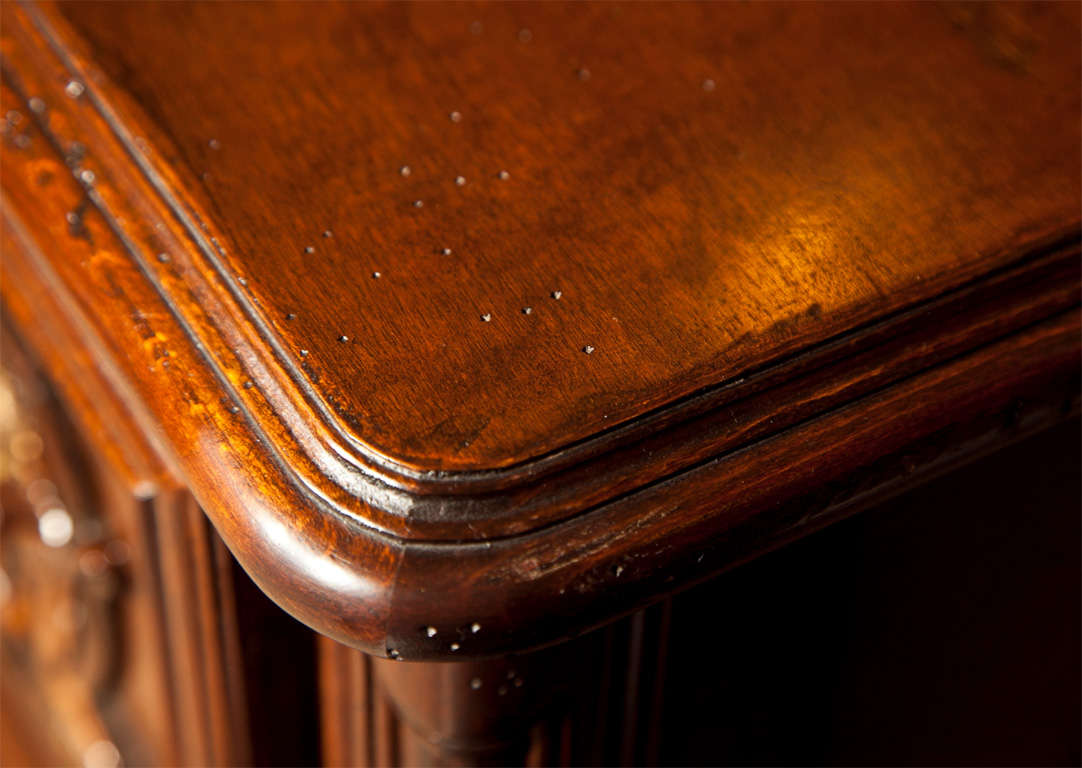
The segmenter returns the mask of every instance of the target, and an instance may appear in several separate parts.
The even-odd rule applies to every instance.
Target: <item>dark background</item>
[[[665,764],[1079,765],[1080,757],[1080,557],[1082,494],[1079,421],[1074,421],[1018,444],[955,473],[741,567],[674,600],[660,757]]]

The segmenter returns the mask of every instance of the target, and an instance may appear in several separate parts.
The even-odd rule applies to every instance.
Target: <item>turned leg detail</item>
[[[406,662],[370,657],[325,638],[320,638],[320,671],[323,763],[330,766],[537,766],[650,763],[656,747],[650,737],[660,706],[668,615],[667,602],[571,642],[528,654],[463,662]]]

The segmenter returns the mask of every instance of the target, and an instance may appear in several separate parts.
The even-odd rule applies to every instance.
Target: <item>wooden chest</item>
[[[5,763],[128,765],[994,761],[997,753],[1025,763],[1077,761],[1080,7],[1077,4],[2,4],[4,719]],[[886,600],[904,579],[876,569],[901,551],[898,568],[926,563],[938,579],[896,593],[922,600],[996,591],[992,552],[1023,564],[1009,599],[972,626],[1004,627],[1023,619],[1040,626],[1017,646],[981,645],[972,657],[997,660],[958,689],[962,722],[981,722],[996,736],[915,737],[908,752],[884,729],[862,743],[842,704],[822,705],[837,733],[796,738],[808,716],[767,701],[735,707],[744,663],[786,670],[764,639],[797,631],[830,561],[854,564],[858,578],[880,586],[864,595],[888,616],[905,616],[905,599]],[[933,689],[937,654],[998,633],[951,630],[950,611],[917,613],[913,673],[892,675],[877,701],[883,722],[899,716],[905,681]],[[874,631],[876,616],[825,606],[814,633],[842,632],[854,653],[840,656],[830,683],[866,677],[885,647],[854,640]],[[1045,686],[1043,709],[984,708],[981,685],[1027,695]],[[758,708],[776,725],[757,741],[751,724],[712,740],[705,722],[738,722]],[[718,579],[723,572],[869,507],[877,511]],[[796,667],[782,698],[823,686],[812,658]],[[687,715],[688,696],[717,680],[716,702]],[[965,544],[977,531],[1002,530],[985,548]],[[779,614],[757,628],[756,611],[777,604]],[[928,539],[957,544],[939,560]]]

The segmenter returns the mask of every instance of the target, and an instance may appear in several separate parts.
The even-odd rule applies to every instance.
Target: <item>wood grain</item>
[[[599,625],[1015,437],[1003,424],[1021,397],[1040,405],[1026,432],[1077,409],[1079,349],[1079,12],[1077,6],[787,5],[376,6],[20,5],[2,5],[4,306],[57,380],[71,379],[73,354],[187,487],[253,579],[284,608],[323,633],[371,653],[411,659],[473,658],[544,645]]]
[[[354,449],[406,470],[474,471],[519,465],[634,419],[651,410],[1002,265],[1005,247],[1078,220],[1079,13],[1076,5],[990,6],[960,16],[935,5],[664,5],[320,6],[280,6],[70,3],[59,8],[104,76],[102,98],[133,111],[118,113],[175,172],[216,239],[215,260],[228,280],[245,279],[237,298],[285,353],[279,363],[301,378]],[[1041,141],[1033,141],[1033,116],[1041,115]]]

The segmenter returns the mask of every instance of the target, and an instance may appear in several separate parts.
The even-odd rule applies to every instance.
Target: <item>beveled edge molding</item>
[[[185,469],[190,488],[240,563],[275,602],[314,629],[365,652],[405,660],[465,659],[524,651],[567,639],[640,608],[669,593],[693,585],[750,558],[1077,413],[1082,361],[1082,319],[1077,306],[914,374],[903,381],[728,454],[711,459],[586,514],[526,534],[479,542],[405,541],[357,526],[308,498],[276,467],[258,436],[241,429],[226,437],[246,461],[221,461],[217,439],[198,439],[183,447],[173,440],[185,427],[175,422],[157,425],[166,445],[187,451],[174,459]],[[33,253],[5,259],[5,272],[24,285],[47,278]],[[205,370],[192,370],[192,390],[216,392],[216,382]],[[178,368],[198,359],[193,349],[177,348],[171,359]],[[45,362],[54,373],[64,352],[46,349]],[[105,232],[102,222],[89,221],[94,234]],[[4,217],[19,226],[5,199]]]
[[[82,70],[70,60],[51,59],[31,27],[17,28],[21,69],[4,62],[5,78],[26,80],[22,90],[46,94],[47,113],[35,116],[59,158],[71,160],[69,135],[78,135],[83,150],[70,167],[90,202],[107,221],[123,252],[173,315],[225,392],[263,437],[275,445],[279,464],[290,469],[297,485],[348,518],[390,534],[416,540],[476,540],[519,534],[578,515],[704,460],[794,424],[914,371],[1070,304],[1075,298],[1061,279],[1051,292],[1025,298],[1015,316],[1000,310],[1013,282],[1028,283],[1052,261],[1074,261],[1079,224],[1019,234],[998,259],[1007,265],[929,299],[690,396],[567,450],[549,455],[516,475],[507,470],[408,478],[391,474],[350,452],[326,428],[329,423],[301,390],[290,389],[297,382],[288,372],[288,356],[266,353],[262,331],[249,320],[257,314],[234,279],[202,261],[218,247],[209,225],[180,200],[184,184],[153,164],[115,116],[106,121],[96,87],[81,80]],[[951,344],[941,342],[921,359],[908,355],[896,340],[937,328],[965,306],[967,313],[981,296],[987,310],[982,320],[956,331]],[[777,409],[781,390],[797,403],[784,418]],[[169,265],[157,264],[151,255],[164,247],[172,256]],[[67,81],[80,84],[78,98],[60,89]],[[851,372],[866,357],[862,379]],[[86,108],[88,98],[94,111],[88,116],[73,111]],[[196,296],[182,307],[176,297]]]
[[[248,342],[243,356],[252,363],[258,361],[265,381],[274,382],[276,415],[298,432],[306,414],[318,417],[320,451],[308,450],[314,462],[356,496],[368,480],[420,496],[480,496],[531,484],[574,466],[592,461],[639,439],[755,392],[765,374],[772,382],[797,375],[810,364],[831,359],[839,345],[852,347],[869,327],[891,321],[896,316],[918,312],[967,287],[967,283],[836,336],[785,354],[667,403],[630,420],[538,456],[504,466],[472,470],[418,469],[364,442],[330,408],[302,370],[304,363],[290,354],[220,257],[223,252],[212,217],[203,214],[185,191],[185,183],[142,148],[133,127],[144,122],[136,104],[123,103],[124,118],[113,102],[126,102],[121,90],[88,77],[90,58],[82,53],[81,41],[49,3],[38,4],[24,0],[21,4],[36,30],[68,75],[79,84],[109,136],[98,136],[117,145],[109,159],[129,165],[128,173],[141,175],[145,194],[159,198],[154,208],[186,248],[188,257],[205,265],[216,278],[214,286],[222,308],[205,318],[222,332],[234,324],[230,337]],[[998,262],[1008,267],[1049,243],[1078,237],[1082,221],[1044,231],[1021,233],[997,252]],[[153,266],[143,254],[155,251],[133,239],[130,256],[146,265],[148,278],[153,281]],[[451,500],[438,504],[441,517],[456,504]],[[161,294],[182,317],[183,307],[173,305],[167,292]],[[387,494],[371,494],[369,501],[384,502]],[[410,508],[409,513],[419,522],[426,517]],[[197,339],[201,327],[193,324],[189,330]],[[123,218],[120,208],[107,216]],[[407,501],[397,511],[412,507]]]
[[[350,463],[341,446],[309,426],[321,416],[293,397],[278,367],[262,358],[250,304],[238,308],[229,302],[244,296],[233,280],[212,269],[210,281],[201,263],[181,270],[182,256],[205,256],[215,238],[170,220],[180,204],[133,140],[117,141],[118,119],[101,120],[102,104],[94,100],[92,115],[69,114],[73,105],[94,97],[95,89],[71,77],[72,61],[49,61],[32,39],[21,39],[24,68],[37,78],[25,87],[49,95],[47,113],[35,116],[59,157],[71,160],[63,134],[75,132],[88,143],[70,168],[128,257],[175,318],[225,392],[264,439],[275,445],[279,465],[291,469],[295,482],[347,517],[387,533],[415,540],[472,540],[519,534],[581,514],[709,458],[788,427],[913,372],[1073,303],[1075,276],[1051,275],[1052,290],[1014,297],[1012,283],[1028,284],[1052,262],[1077,262],[1078,225],[1016,237],[1024,245],[1006,248],[1008,265],[908,309],[902,310],[700,393],[605,434],[613,439],[582,446],[582,455],[561,454],[568,466],[535,467],[535,472],[491,486],[491,477],[470,484],[448,476],[437,485],[411,484]],[[908,334],[923,341],[931,332],[937,342],[932,353],[914,356],[897,342]],[[986,314],[964,328],[951,327],[950,318],[963,307],[969,315],[981,300]],[[168,234],[172,265],[155,264],[150,255],[163,246]],[[65,82],[81,83],[79,97],[58,93]],[[1004,310],[1005,297],[1020,305],[1014,315]],[[181,307],[177,299],[187,292],[197,297]],[[789,407],[784,415],[777,407],[785,391]],[[144,232],[131,232],[142,218],[149,220]],[[5,78],[22,77],[5,62]],[[955,336],[945,342],[944,321]],[[142,197],[134,200],[129,189],[141,190]]]
[[[5,178],[3,209],[23,247],[5,258],[4,294],[28,289],[56,298],[56,323],[101,336],[100,366],[125,382],[109,392],[134,413],[154,403],[147,426],[244,568],[268,595],[296,617],[323,633],[371,653],[406,659],[454,659],[519,651],[558,641],[622,615],[880,498],[1077,411],[1080,355],[1077,227],[1022,254],[1011,266],[923,305],[830,342],[830,356],[802,355],[746,380],[759,385],[745,397],[711,405],[691,419],[607,453],[609,473],[630,465],[630,473],[593,499],[573,483],[576,505],[555,516],[519,514],[538,493],[557,494],[559,489],[534,485],[493,500],[515,525],[485,527],[483,497],[466,498],[454,517],[435,505],[425,526],[409,516],[426,497],[395,489],[409,504],[400,519],[356,496],[348,509],[313,485],[313,464],[280,452],[296,436],[274,419],[274,406],[239,385],[243,365],[218,366],[211,357],[231,348],[227,340],[189,333],[190,323],[169,308],[165,292],[131,251],[135,247],[109,208],[116,201],[115,164],[65,166],[64,147],[54,134],[42,134],[51,146],[34,158],[62,171],[66,188],[41,199]],[[151,376],[107,311],[89,317],[78,295],[104,299],[62,272],[78,266],[50,260],[37,238],[56,238],[59,230],[33,231],[24,205],[34,199],[36,219],[63,220],[65,203],[88,200],[78,225],[99,243],[111,243],[119,257],[112,266],[118,294],[153,317],[171,340],[168,375]],[[85,242],[74,235],[64,246],[73,263]],[[1019,417],[1018,397],[1034,401],[1032,418]],[[63,350],[36,349],[54,369]],[[673,452],[655,456],[652,441],[674,445]],[[568,471],[596,473],[596,467],[584,464]],[[681,453],[682,444],[697,435],[700,442]],[[24,325],[35,321],[29,312],[16,319]],[[97,183],[78,178],[90,169]],[[961,304],[972,311],[956,318]]]

